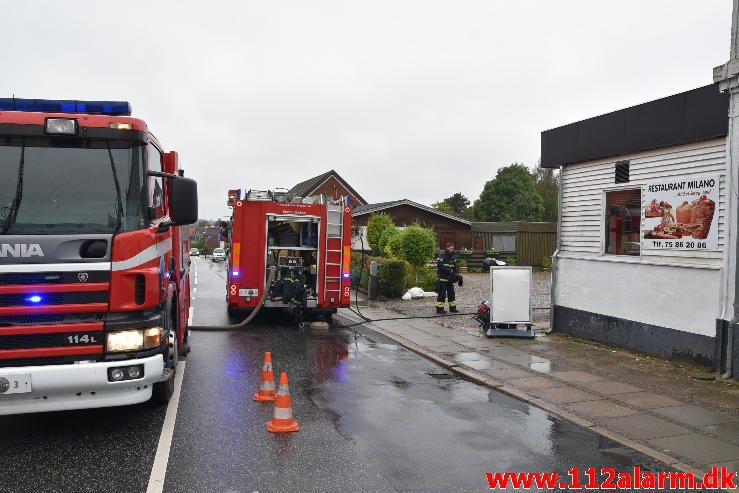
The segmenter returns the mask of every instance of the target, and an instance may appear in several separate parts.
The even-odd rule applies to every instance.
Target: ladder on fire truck
[[[340,300],[341,296],[342,268],[344,258],[343,243],[344,221],[344,200],[342,199],[336,204],[327,204],[326,242],[324,251],[326,256],[324,274],[323,295],[324,303],[328,302],[334,303]]]

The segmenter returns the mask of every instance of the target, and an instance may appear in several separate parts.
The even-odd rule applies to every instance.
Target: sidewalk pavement
[[[715,464],[739,471],[739,386],[733,383],[699,381],[691,378],[686,370],[648,356],[563,336],[539,336],[535,339],[489,339],[467,330],[448,328],[454,317],[381,321],[362,324],[393,339],[407,348],[442,365],[462,377],[490,387],[553,413],[657,459],[678,470],[706,472]],[[395,311],[374,307],[361,309],[363,316],[373,319],[404,317]],[[344,308],[338,315],[357,323],[362,319]]]

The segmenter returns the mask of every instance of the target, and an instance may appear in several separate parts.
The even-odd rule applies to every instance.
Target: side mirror
[[[198,207],[197,182],[191,179],[178,176],[171,178],[170,187],[170,217],[174,225],[188,225],[196,223],[198,219]]]

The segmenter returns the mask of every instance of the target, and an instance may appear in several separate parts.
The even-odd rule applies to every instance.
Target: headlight
[[[161,328],[155,327],[141,330],[128,330],[113,332],[109,333],[107,339],[107,352],[118,352],[133,351],[153,348],[159,346],[161,338]]]

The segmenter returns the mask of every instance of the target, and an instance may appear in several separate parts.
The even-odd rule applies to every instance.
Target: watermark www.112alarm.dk
[[[485,477],[490,490],[503,490],[510,488],[525,490],[533,489],[542,490],[621,490],[625,491],[642,490],[693,490],[697,491],[716,490],[732,490],[736,488],[736,472],[724,467],[714,467],[707,473],[700,475],[688,472],[659,472],[645,471],[637,466],[628,471],[618,471],[612,468],[592,468],[582,469],[574,467],[562,475],[556,472],[486,472]]]

